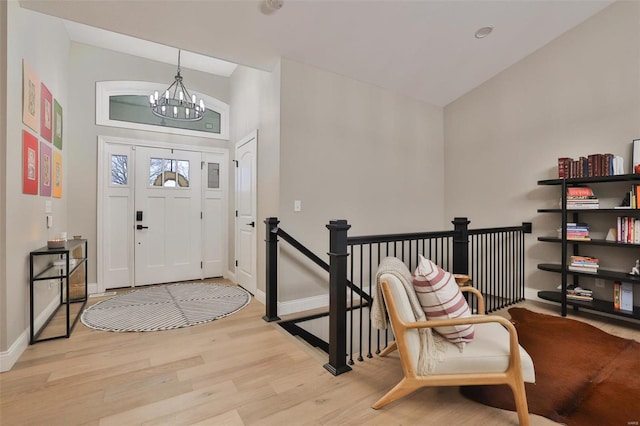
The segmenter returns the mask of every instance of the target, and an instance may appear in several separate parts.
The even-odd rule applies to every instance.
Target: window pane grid
[[[181,160],[154,158],[150,158],[149,163],[149,185],[152,187],[179,188],[188,188],[190,180],[190,164],[188,160]]]
[[[123,186],[128,185],[128,155],[119,155],[111,154],[111,184],[116,185],[121,185]]]

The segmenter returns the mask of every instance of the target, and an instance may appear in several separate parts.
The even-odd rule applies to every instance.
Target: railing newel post
[[[469,274],[468,248],[469,244],[468,239],[468,226],[470,222],[467,217],[455,217],[452,223],[454,226],[454,232],[455,234],[453,240],[454,241],[453,248],[453,274]]]
[[[329,336],[329,362],[323,366],[335,376],[353,370],[346,364],[347,316],[347,296],[346,292],[347,286],[347,262],[348,252],[347,231],[351,227],[346,220],[332,220],[327,226],[330,232],[330,265]]]
[[[264,222],[266,225],[266,271],[265,294],[265,316],[261,317],[267,322],[271,322],[281,320],[277,315],[278,259],[277,233],[279,221],[276,217],[269,217]]]

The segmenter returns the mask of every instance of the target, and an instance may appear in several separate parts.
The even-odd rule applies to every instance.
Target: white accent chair
[[[403,283],[411,273],[407,270],[401,274],[385,272],[379,273],[379,282],[393,332],[396,340],[383,350],[379,356],[383,357],[397,349],[399,354],[404,376],[400,382],[371,407],[378,409],[423,387],[498,384],[508,384],[513,392],[520,425],[529,425],[528,408],[524,382],[535,382],[534,366],[531,357],[519,344],[516,330],[512,323],[503,317],[492,315],[485,315],[484,296],[474,287],[460,287],[461,291],[474,294],[478,300],[478,313],[470,317],[442,320],[417,321],[414,313],[416,297],[408,295],[408,289],[413,289],[412,283]],[[420,352],[426,350],[418,329],[474,323],[475,336],[472,342],[468,343],[462,352],[455,344],[443,340],[438,343],[439,349],[435,367],[426,374],[418,375]]]

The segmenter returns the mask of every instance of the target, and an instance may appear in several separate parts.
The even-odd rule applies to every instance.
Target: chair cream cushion
[[[427,319],[432,320],[463,318],[471,316],[471,311],[452,274],[444,270],[430,260],[420,255],[420,261],[413,276],[413,286]],[[437,332],[449,341],[458,345],[462,349],[465,343],[472,341],[474,337],[474,326],[470,324],[435,328]]]
[[[440,360],[436,363],[436,367],[432,374],[473,373],[504,372],[507,368],[509,360],[509,333],[500,323],[482,323],[475,325],[475,337],[472,343],[467,344],[462,354],[455,345],[443,341],[444,351],[440,353]],[[535,382],[535,376],[533,362],[528,353],[520,345],[519,349],[524,382]]]
[[[484,323],[475,325],[475,333],[474,340],[466,346],[464,352],[460,351],[457,345],[443,339],[437,340],[437,359],[435,363],[435,368],[427,374],[432,375],[458,373],[474,373],[503,372],[508,368],[509,346],[509,333],[500,323]],[[379,277],[389,283],[389,287],[401,318],[404,323],[416,322],[416,318],[413,312],[405,287],[396,275],[385,273]],[[409,351],[408,355],[415,370],[421,374],[426,374],[419,367],[418,363],[421,350],[428,352],[428,348],[422,348],[418,329],[408,329],[405,334]],[[524,382],[535,382],[535,377],[533,361],[527,352],[520,345],[519,348]]]

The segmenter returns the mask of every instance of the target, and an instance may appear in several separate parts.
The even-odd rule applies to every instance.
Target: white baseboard
[[[525,287],[525,298],[526,300],[535,301],[546,303],[553,304],[553,302],[543,299],[539,298],[538,295],[538,289],[528,288]]]
[[[60,295],[59,292],[56,295],[47,306],[34,320],[34,330],[39,330],[59,306]],[[27,329],[27,334],[29,331]]]
[[[98,285],[97,283],[89,283],[87,289],[88,294],[94,294],[103,292],[105,290],[99,290]]]
[[[13,366],[19,358],[21,354],[25,351],[28,345],[29,339],[29,331],[28,329],[22,332],[19,337],[14,341],[7,351],[0,352],[0,372],[9,371]]]
[[[232,270],[227,270],[227,272],[224,278],[228,279],[236,283],[235,276],[235,272],[231,271]]]
[[[295,313],[329,306],[329,294],[322,295],[278,303],[278,315],[286,315]]]
[[[11,369],[20,356],[26,349],[29,343],[30,329],[27,327],[13,343],[8,350],[0,353],[0,373]],[[44,309],[34,320],[34,330],[40,330],[40,329],[59,306],[60,296],[58,292],[52,299],[51,301]]]
[[[23,352],[28,347],[30,331],[27,327],[12,344],[7,351],[0,353],[0,371],[4,372],[10,370]],[[57,308],[59,304],[59,292],[47,306],[34,320],[34,330],[39,330],[46,321],[53,313]]]
[[[254,297],[255,299],[264,305],[266,302],[266,293],[261,290],[257,289],[255,292]]]

